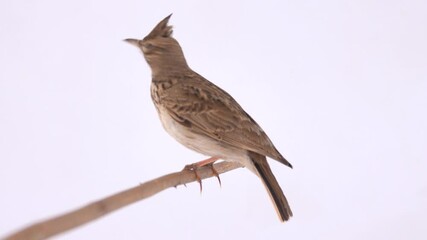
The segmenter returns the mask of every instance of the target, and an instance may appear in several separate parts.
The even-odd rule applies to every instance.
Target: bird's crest
[[[173,30],[172,31],[172,26],[168,25],[168,22],[172,14],[170,14],[156,25],[152,31],[144,38],[144,40],[157,38],[158,37],[162,37],[166,38],[171,37]]]

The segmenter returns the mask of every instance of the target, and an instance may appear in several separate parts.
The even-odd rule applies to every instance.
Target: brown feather
[[[170,14],[156,25],[153,29],[144,39],[145,40],[153,39],[159,37],[163,37],[168,38],[166,37],[171,37],[173,31],[172,30],[173,27],[172,26],[168,26],[168,22],[172,14]]]
[[[203,134],[236,147],[252,151],[272,158],[292,168],[292,166],[277,150],[266,134],[262,129],[243,109],[229,94],[204,78],[195,72],[188,72],[185,77],[181,76],[177,82],[168,89],[158,89],[157,92],[162,105],[168,110],[171,116],[177,116],[192,123],[191,131]]]
[[[255,166],[263,183],[266,188],[278,214],[279,218],[283,221],[287,221],[293,214],[291,210],[288,202],[282,190],[270,168],[265,156],[256,153],[250,152],[248,156],[252,159]]]
[[[151,95],[165,130],[178,141],[189,148],[209,156],[219,157],[228,161],[237,161],[257,174],[262,180],[270,195],[282,221],[288,220],[292,215],[289,205],[266,160],[266,155],[292,168],[291,164],[281,155],[267,135],[255,121],[228,93],[195,72],[188,66],[180,45],[177,40],[172,37],[172,26],[167,26],[171,15],[169,15],[155,26],[153,30],[142,40],[128,39],[126,41],[140,48],[152,71]]]

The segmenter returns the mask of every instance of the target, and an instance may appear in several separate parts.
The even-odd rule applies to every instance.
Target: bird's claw
[[[197,169],[201,168],[203,166],[199,166],[197,163],[193,163],[193,164],[186,165],[183,170],[184,171],[192,171],[194,174],[196,179],[200,186],[200,192],[202,192],[203,188],[202,184],[202,180],[200,176],[197,172]],[[222,186],[221,180],[219,176],[219,174],[216,170],[212,162],[208,164],[204,165],[212,169],[213,174],[218,180],[220,187]]]
[[[189,164],[184,167],[183,171],[192,171],[194,174],[196,179],[200,186],[200,193],[202,193],[202,182],[201,178],[197,172],[197,169],[200,167],[196,164]]]
[[[219,174],[216,170],[214,166],[214,163],[209,164],[206,166],[209,166],[211,169],[213,173],[213,174],[218,180],[220,187],[222,186],[221,180],[219,176]]]

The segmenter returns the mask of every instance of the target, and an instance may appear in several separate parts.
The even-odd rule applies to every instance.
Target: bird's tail
[[[287,200],[283,192],[271,170],[265,156],[252,152],[250,152],[249,155],[252,160],[255,167],[263,183],[266,188],[278,214],[281,221],[286,221],[290,219],[293,215]]]

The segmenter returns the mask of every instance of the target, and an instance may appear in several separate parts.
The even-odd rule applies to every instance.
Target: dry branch
[[[188,171],[181,171],[166,175],[113,195],[87,205],[75,210],[50,219],[33,224],[4,238],[6,240],[39,240],[54,236],[87,223],[128,205],[149,197],[168,188],[196,181],[195,173]],[[220,174],[233,170],[242,166],[235,163],[225,162],[214,163],[215,170]],[[206,166],[196,170],[201,179],[209,178],[215,175],[210,167]]]

